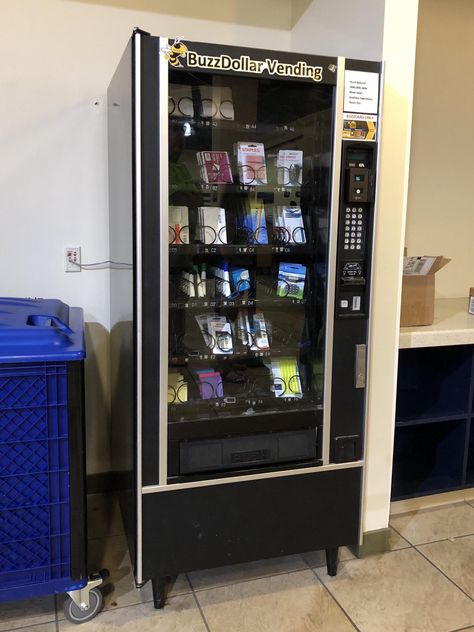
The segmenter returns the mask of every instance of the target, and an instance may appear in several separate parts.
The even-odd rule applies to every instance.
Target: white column
[[[405,230],[411,133],[414,74],[415,64],[418,0],[385,0],[385,11],[383,41],[383,60],[385,64],[384,98],[382,115],[381,154],[378,187],[378,210],[375,241],[375,261],[372,291],[373,301],[373,315],[370,335],[371,341],[369,363],[367,462],[364,503],[363,532],[381,529],[388,525],[393,454],[394,421],[398,356],[399,322],[401,295],[401,273]]]

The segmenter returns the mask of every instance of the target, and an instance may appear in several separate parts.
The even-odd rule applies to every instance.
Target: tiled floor
[[[112,575],[103,589],[105,608],[98,617],[81,628],[84,632],[105,632],[119,630],[130,632],[335,632],[448,632],[474,630],[474,500],[395,516],[391,520],[390,553],[358,560],[346,547],[340,550],[339,574],[335,578],[327,576],[323,552],[315,552],[182,575],[175,580],[165,610],[154,611],[150,585],[139,591],[134,588],[129,557],[116,501],[97,496],[89,498],[90,543],[89,554],[91,568],[108,567]],[[0,632],[21,629],[25,632],[72,632],[76,627],[65,620],[62,610],[62,597],[0,605]]]

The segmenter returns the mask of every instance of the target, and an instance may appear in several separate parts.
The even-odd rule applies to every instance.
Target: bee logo
[[[165,59],[169,61],[170,65],[174,67],[183,67],[179,59],[181,57],[185,57],[188,51],[187,47],[182,41],[182,37],[176,37],[172,45],[169,44],[161,49],[164,54]]]

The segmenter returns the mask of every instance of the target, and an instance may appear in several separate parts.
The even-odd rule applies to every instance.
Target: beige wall
[[[469,287],[474,286],[474,249],[473,245],[474,223],[473,185],[474,179],[474,83],[470,71],[474,57],[474,3],[470,0],[420,0],[415,82],[414,111],[406,240],[409,254],[419,255],[426,254],[443,255],[452,258],[452,262],[437,275],[436,292],[438,297],[452,297],[467,296]]]

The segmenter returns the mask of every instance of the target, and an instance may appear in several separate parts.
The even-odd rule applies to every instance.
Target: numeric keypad
[[[363,218],[364,212],[362,207],[346,207],[344,217],[344,250],[362,251],[363,243]]]

